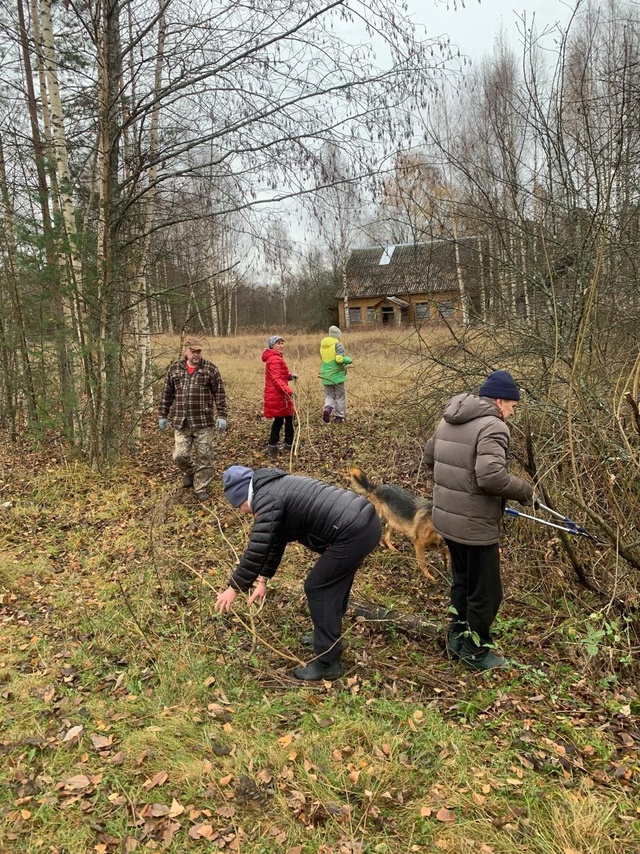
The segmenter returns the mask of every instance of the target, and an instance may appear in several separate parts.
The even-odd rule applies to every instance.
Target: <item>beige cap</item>
[[[203,342],[198,338],[193,336],[189,337],[185,340],[185,347],[194,350],[203,350],[204,346]]]

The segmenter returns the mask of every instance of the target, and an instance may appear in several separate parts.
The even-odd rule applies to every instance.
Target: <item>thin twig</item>
[[[238,621],[251,635],[253,639],[252,648],[253,649],[257,640],[258,641],[277,655],[287,660],[293,661],[298,664],[304,663],[299,658],[289,655],[266,641],[263,636],[258,633],[255,626],[255,616],[256,610],[248,607],[249,618],[249,622],[245,622],[234,609],[234,615]],[[180,558],[176,558],[176,562],[199,578],[204,585],[214,592],[217,592],[217,587],[213,586],[203,573]],[[265,600],[256,611],[259,613],[262,609]],[[240,593],[248,600],[249,596],[248,593]]]
[[[129,598],[119,577],[115,577],[128,611],[146,646],[153,656],[155,657],[157,652],[148,640],[147,636],[133,610],[131,606]]]

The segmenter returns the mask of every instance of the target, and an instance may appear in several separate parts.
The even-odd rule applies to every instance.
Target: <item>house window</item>
[[[454,309],[453,300],[441,300],[439,304],[439,312],[441,317],[444,318],[452,317],[454,313]]]
[[[349,307],[349,318],[350,324],[362,324],[362,312],[361,307]]]
[[[430,311],[429,310],[429,302],[419,302],[415,304],[414,312],[416,320],[425,320],[429,318]]]
[[[375,323],[376,321],[376,311],[375,307],[367,307],[367,323]]]
[[[396,247],[395,245],[390,245],[385,247],[382,253],[381,257],[379,261],[379,266],[384,266],[390,264],[392,256]]]

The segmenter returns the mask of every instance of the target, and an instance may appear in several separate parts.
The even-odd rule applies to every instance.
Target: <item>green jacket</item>
[[[322,363],[320,375],[323,385],[334,385],[345,382],[346,378],[346,367],[352,363],[351,357],[347,356],[344,347],[340,341],[332,336],[327,336],[322,339],[320,347],[320,352]]]

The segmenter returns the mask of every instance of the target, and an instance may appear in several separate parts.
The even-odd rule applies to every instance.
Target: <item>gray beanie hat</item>
[[[334,325],[330,326],[328,331],[329,335],[330,335],[336,338],[340,338],[342,333],[340,329],[337,326]]]
[[[283,337],[279,335],[272,335],[268,340],[267,347],[268,349],[272,349],[277,342],[280,341],[284,341]]]
[[[515,401],[520,401],[520,392],[513,378],[509,372],[504,370],[498,370],[491,373],[480,387],[478,396]]]
[[[249,495],[249,489],[253,474],[253,469],[243,466],[234,465],[225,470],[222,476],[224,495],[232,506],[237,508],[247,500]]]

